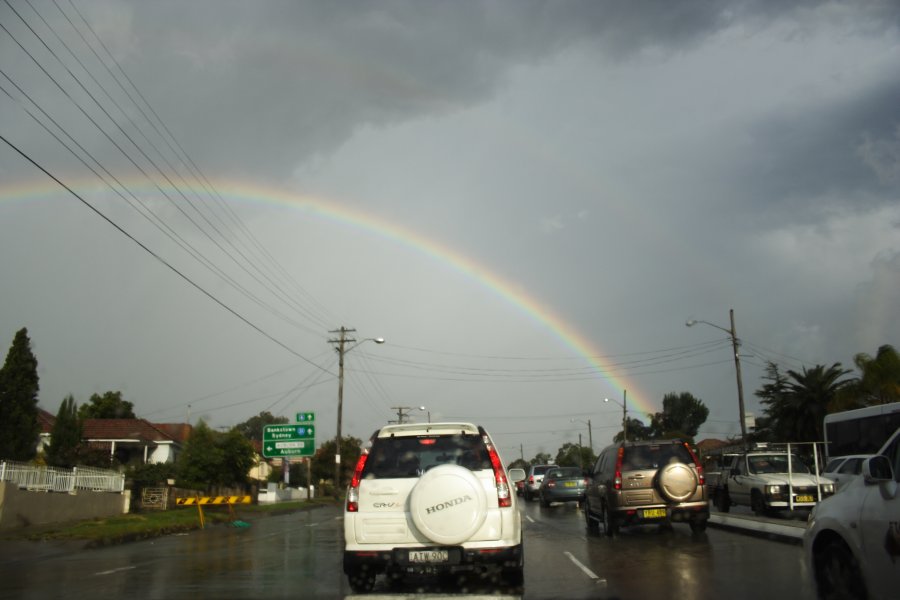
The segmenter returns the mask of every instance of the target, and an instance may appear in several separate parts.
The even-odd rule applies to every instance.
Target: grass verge
[[[128,542],[195,530],[201,528],[197,507],[180,507],[164,511],[148,511],[107,518],[37,526],[3,532],[2,539],[44,541],[83,541],[86,547],[95,547]],[[206,526],[230,524],[236,521],[251,522],[257,518],[316,508],[325,505],[334,505],[334,498],[322,498],[306,501],[276,503],[257,505],[237,505],[233,507],[234,517],[225,506],[205,507],[203,513]]]

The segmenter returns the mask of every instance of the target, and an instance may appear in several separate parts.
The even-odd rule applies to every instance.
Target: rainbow
[[[256,184],[218,179],[212,183],[216,192],[224,198],[242,202],[251,202],[276,205],[303,211],[320,219],[359,229],[399,245],[444,265],[485,287],[552,332],[562,343],[584,359],[599,376],[614,387],[621,398],[623,390],[628,390],[629,413],[638,418],[659,410],[649,403],[636,385],[612,374],[613,370],[602,361],[603,352],[551,309],[513,284],[461,253],[400,225],[322,198],[317,198]],[[31,200],[56,195],[60,188],[53,181],[37,183],[20,182],[0,188],[0,199]],[[89,194],[100,191],[95,182],[82,186],[70,185],[79,193]],[[145,181],[129,188],[133,190],[147,186]]]

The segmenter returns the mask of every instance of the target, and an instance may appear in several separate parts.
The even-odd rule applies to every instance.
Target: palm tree
[[[823,420],[829,405],[850,381],[842,378],[852,371],[843,369],[839,363],[835,363],[830,367],[818,365],[810,369],[803,367],[801,372],[788,370],[785,377],[780,374],[776,366],[770,365],[768,378],[774,382],[762,388],[756,393],[767,406],[765,412],[773,434],[779,442],[800,442],[821,441],[823,437]]]

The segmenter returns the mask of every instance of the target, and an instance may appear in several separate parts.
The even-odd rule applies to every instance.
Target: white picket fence
[[[115,471],[81,466],[70,469],[64,469],[52,467],[44,467],[11,461],[1,461],[0,466],[0,480],[12,483],[23,489],[34,491],[48,491],[70,493],[75,493],[79,490],[120,493],[124,490],[125,480],[124,474]]]

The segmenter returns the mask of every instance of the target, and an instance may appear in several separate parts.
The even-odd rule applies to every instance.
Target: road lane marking
[[[94,575],[107,575],[123,571],[131,570],[137,568],[134,566],[129,566],[127,567],[123,567],[106,571],[98,572]]]
[[[528,515],[526,515],[526,518],[529,522],[534,523],[535,523],[535,520],[533,518]]]
[[[601,578],[574,557],[570,552],[567,551],[563,553],[566,556],[580,569],[589,577],[599,583],[605,584],[606,580]]]

